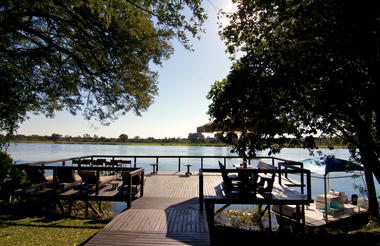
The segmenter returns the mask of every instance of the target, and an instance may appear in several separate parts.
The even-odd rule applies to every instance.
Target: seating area
[[[337,216],[341,214],[343,212],[344,208],[344,204],[348,202],[348,200],[347,195],[343,192],[333,191],[329,191],[325,200],[325,196],[324,194],[320,195],[317,196],[315,203],[315,207],[321,212],[325,213],[325,212],[327,208],[327,213],[329,213],[333,215],[333,216]]]
[[[269,174],[262,170],[274,170],[271,165],[261,162],[258,164],[258,169],[248,168],[241,167],[237,168],[237,176],[232,174],[228,174],[226,167],[220,162],[219,163],[220,170],[223,178],[223,185],[225,190],[230,196],[251,197],[256,198],[257,194],[261,195],[264,198],[270,198],[273,187],[274,180],[276,175],[274,172]]]
[[[247,163],[239,164],[234,164],[235,169],[227,169],[223,163],[219,162],[219,169],[200,169],[200,175],[199,179],[200,189],[200,210],[203,211],[203,204],[206,211],[208,223],[213,225],[214,221],[214,216],[232,204],[243,204],[258,205],[260,216],[262,216],[268,211],[268,220],[269,228],[271,228],[271,215],[272,207],[279,205],[282,206],[294,206],[295,210],[300,212],[296,219],[297,223],[305,224],[305,216],[303,207],[313,202],[311,195],[310,171],[302,168],[296,167],[292,164],[282,163],[279,168],[264,162],[259,161],[257,167]],[[303,189],[297,191],[281,183],[282,179],[287,180],[286,174],[293,174],[303,176],[300,179],[300,184]],[[221,175],[222,182],[216,186],[212,178]],[[222,207],[215,210],[217,204]],[[284,215],[281,211],[280,216]]]
[[[127,202],[127,206],[130,207],[133,200],[143,196],[143,189],[145,181],[144,169],[138,168],[124,167],[118,164],[114,164],[115,166],[104,166],[104,159],[99,159],[89,162],[86,160],[73,161],[73,165],[69,166],[43,165],[16,165],[15,168],[23,169],[29,181],[27,185],[22,189],[15,191],[15,194],[23,196],[42,196],[40,197],[62,200],[77,200],[112,201],[120,201]],[[123,160],[119,161],[114,160],[114,162],[130,165],[130,161]],[[45,176],[45,170],[54,175]],[[94,163],[102,163],[102,166],[94,166]]]

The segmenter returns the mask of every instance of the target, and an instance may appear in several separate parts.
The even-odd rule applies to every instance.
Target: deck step
[[[95,237],[90,240],[86,245],[90,246],[117,245],[129,245],[133,246],[144,245],[210,245],[210,240],[208,234],[202,233],[178,233],[156,232],[144,232],[122,231],[102,231],[97,233]]]

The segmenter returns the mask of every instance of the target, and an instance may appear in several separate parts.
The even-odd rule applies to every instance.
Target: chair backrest
[[[70,183],[75,182],[75,171],[72,169],[67,168],[63,167],[61,167],[57,169],[57,174],[58,182],[61,183]]]
[[[271,178],[262,178],[262,180],[265,180],[267,184],[267,186],[261,191],[264,192],[272,192],[273,188],[273,185],[276,174],[274,173],[272,173],[270,177]],[[258,169],[263,170],[276,170],[278,169],[274,166],[261,161],[259,161],[258,166],[257,164]],[[264,185],[263,183],[262,185]]]
[[[260,169],[276,170],[277,168],[274,166],[261,161],[259,161],[258,165],[257,163],[257,168]]]
[[[99,176],[98,178],[96,170],[78,170],[78,175],[81,177],[82,181],[83,182],[87,184],[95,184],[99,183]]]
[[[143,181],[144,182],[145,182],[145,178],[144,177],[143,179],[141,174],[139,174],[132,177],[132,185],[141,185]],[[121,172],[122,179],[123,181],[123,185],[127,185],[129,183],[128,180],[128,175],[129,171],[125,171]]]
[[[47,182],[47,180],[44,174],[44,170],[39,168],[27,168],[26,170],[25,168],[26,175],[27,173],[27,178],[29,179],[30,183],[35,184],[43,183]]]
[[[224,165],[219,161],[219,163],[218,161],[220,169],[222,176],[224,185],[227,190],[228,188],[228,191],[231,191],[232,189],[232,182],[230,178],[229,179],[228,174]]]

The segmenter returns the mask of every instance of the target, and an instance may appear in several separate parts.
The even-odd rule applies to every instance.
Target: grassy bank
[[[32,217],[18,218],[11,216],[0,215],[0,245],[55,245],[79,245],[85,242],[104,227],[109,221],[103,221],[90,219],[70,218],[60,218],[48,219],[44,217]]]
[[[73,202],[71,217],[60,213],[56,205],[47,200],[31,198],[26,199],[18,200],[11,204],[8,204],[0,200],[0,245],[32,245],[55,245],[59,246],[68,245],[80,245],[84,243],[99,231],[103,229],[105,225],[109,223],[114,216],[108,210],[111,204],[103,202],[104,213],[100,216],[96,214],[91,210],[89,212],[89,217],[85,219],[85,213],[84,209],[85,203],[80,201]],[[66,212],[68,204],[63,203]]]

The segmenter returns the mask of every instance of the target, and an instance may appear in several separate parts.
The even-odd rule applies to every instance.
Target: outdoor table
[[[251,172],[246,172],[247,170],[254,169],[251,165],[244,166],[244,164],[237,163],[239,164],[233,164],[233,165],[238,171],[238,177],[241,182],[240,184],[241,190],[241,192],[248,192],[253,189],[255,188],[251,187],[254,185],[255,179],[254,174],[250,173]]]

